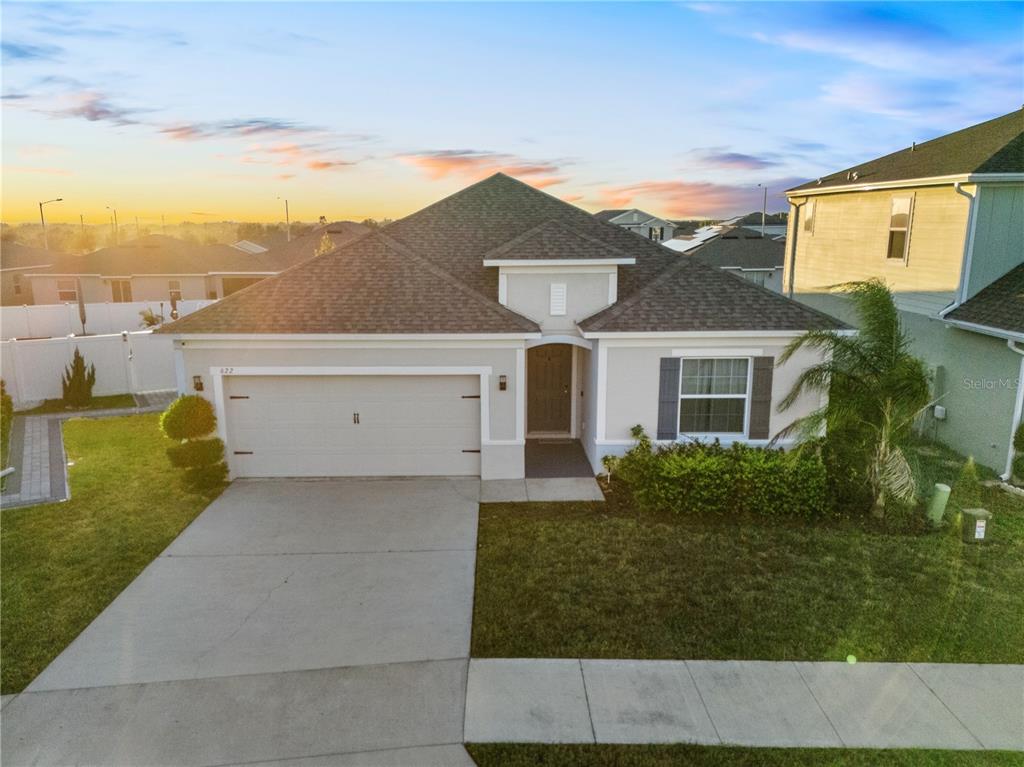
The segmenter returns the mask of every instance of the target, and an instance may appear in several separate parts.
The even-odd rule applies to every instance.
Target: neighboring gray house
[[[761,236],[743,227],[723,231],[720,235],[691,251],[689,255],[705,262],[736,274],[758,285],[782,294],[782,277],[785,255],[785,241]]]
[[[1024,110],[1017,111],[811,181],[786,192],[791,204],[784,285],[789,296],[853,322],[847,299],[835,287],[847,282],[879,277],[891,288],[916,354],[931,365],[938,404],[925,419],[924,431],[1004,475],[1008,470],[1012,432],[1020,422],[1024,389],[1020,382],[1024,342],[1024,301],[1020,270],[1024,260]]]
[[[674,236],[676,225],[671,221],[654,216],[638,209],[618,209],[616,210],[604,210],[594,214],[600,220],[619,226],[656,242],[670,241]]]
[[[31,280],[27,279],[25,275],[50,269],[58,255],[50,251],[14,242],[0,242],[0,305],[7,306],[30,305],[34,303]]]
[[[575,446],[592,472],[600,472],[604,455],[623,454],[634,442],[630,431],[638,423],[663,445],[686,439],[719,439],[763,445],[794,420],[821,405],[818,393],[803,396],[784,414],[776,408],[803,370],[822,359],[817,351],[802,351],[778,368],[774,362],[789,341],[811,328],[845,328],[839,321],[625,231],[513,178],[499,173],[400,220],[159,329],[174,337],[179,391],[198,391],[214,403],[232,477],[382,475],[471,475],[488,479],[521,478],[551,441]]]

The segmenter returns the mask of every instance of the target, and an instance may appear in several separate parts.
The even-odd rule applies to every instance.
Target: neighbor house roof
[[[264,254],[250,254],[226,244],[196,244],[161,235],[149,235],[115,246],[102,248],[84,255],[59,254],[49,272],[56,274],[97,274],[107,276],[124,276],[149,274],[172,275],[251,272],[262,273],[273,271],[263,259]]]
[[[726,231],[692,251],[691,256],[717,267],[747,269],[776,269],[784,266],[785,243],[747,231],[740,227]]]
[[[1,242],[0,247],[0,269],[7,271],[18,270],[23,271],[38,268],[42,270],[46,269],[59,258],[60,254],[43,249],[14,242]]]
[[[352,334],[386,333],[391,334],[520,333],[540,332],[537,324],[476,292],[383,233],[375,231],[351,243],[242,290],[156,331],[173,333]]]
[[[946,320],[977,325],[1008,333],[1024,335],[1024,264],[1020,264],[1002,277],[980,291],[974,296],[944,316]]]
[[[315,256],[326,234],[333,247],[338,247],[354,240],[370,231],[370,227],[351,221],[340,221],[318,226],[305,234],[271,248],[262,258],[278,272]]]
[[[1006,115],[927,141],[795,187],[788,193],[803,192],[853,185],[862,186],[876,183],[972,174],[991,174],[1024,173],[1024,110],[1017,110]]]
[[[551,219],[483,255],[485,261],[503,261],[600,260],[625,260],[631,262],[635,260],[633,256],[617,247],[594,237],[578,231],[562,221]]]
[[[595,217],[603,221],[609,221],[629,211],[629,209],[605,209],[594,214]]]
[[[498,268],[483,266],[486,255],[522,247],[522,252],[553,253],[556,241],[578,254],[616,253],[635,262],[618,270],[618,297],[614,318],[597,316],[580,324],[610,329],[643,326],[665,331],[842,327],[839,322],[695,259],[683,256],[503,174],[495,174],[388,226],[227,297],[163,328],[161,332],[204,334],[241,333],[437,333],[538,332],[538,325],[498,304]],[[646,290],[677,273],[684,268],[686,286],[663,290]],[[658,321],[633,317],[639,310]],[[643,293],[643,300],[628,300]]]

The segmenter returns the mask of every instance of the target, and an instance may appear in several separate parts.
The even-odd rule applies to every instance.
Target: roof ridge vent
[[[913,152],[916,150],[916,141],[913,141],[911,146],[910,151]]]

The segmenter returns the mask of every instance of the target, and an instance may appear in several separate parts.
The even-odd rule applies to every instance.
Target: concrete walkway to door
[[[238,481],[204,512],[23,692],[4,706],[2,744],[5,764],[88,764],[221,765],[329,756],[324,764],[472,764],[461,745],[472,608],[479,482],[467,479],[402,480]]]

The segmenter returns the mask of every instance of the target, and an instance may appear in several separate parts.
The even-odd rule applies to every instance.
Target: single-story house
[[[173,336],[179,391],[199,393],[214,403],[232,477],[379,475],[468,475],[491,479],[524,477],[527,451],[539,440],[578,441],[594,473],[601,471],[603,456],[623,454],[633,443],[631,431],[638,424],[660,443],[713,438],[764,445],[784,427],[821,405],[818,395],[803,396],[784,414],[777,407],[804,368],[821,360],[817,352],[804,350],[779,367],[775,363],[786,344],[809,329],[845,329],[836,319],[617,227],[511,177],[498,173],[402,219],[159,329]]]
[[[50,269],[57,255],[50,251],[14,242],[0,242],[0,306],[17,306],[33,304],[32,282],[25,278],[27,274]]]
[[[672,221],[657,217],[638,209],[608,209],[594,214],[599,220],[619,226],[656,242],[662,242],[670,240],[674,237],[676,225]]]
[[[719,268],[733,272],[747,280],[778,293],[782,293],[782,276],[785,258],[785,241],[764,237],[742,226],[724,230],[720,235],[707,241],[695,249],[688,251],[689,255]]]

